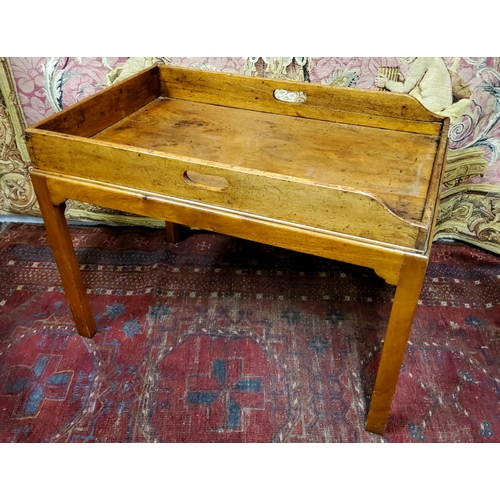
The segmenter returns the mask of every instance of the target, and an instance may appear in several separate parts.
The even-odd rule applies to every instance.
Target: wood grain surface
[[[439,134],[443,118],[430,112],[411,96],[342,87],[329,87],[324,85],[300,82],[274,80],[230,74],[167,66],[160,66],[160,74],[161,96],[251,110],[268,113],[302,117],[381,128],[386,128],[426,134]],[[305,103],[285,103],[275,98],[274,92],[277,88],[306,94],[307,98]]]
[[[367,429],[380,434],[384,432],[428,261],[439,200],[450,120],[429,112],[415,99],[406,95],[258,78],[166,66],[150,68],[27,129],[27,141],[34,168],[32,178],[55,256],[79,334],[89,337],[95,333],[95,323],[91,314],[64,215],[64,202],[73,199],[166,220],[166,238],[173,242],[179,239],[179,223],[372,268],[389,283],[397,287],[367,421]],[[284,102],[275,98],[276,89],[303,93],[302,102]]]
[[[119,144],[145,148],[176,156],[189,157],[225,165],[302,179],[319,185],[338,186],[370,193],[381,198],[400,216],[420,221],[439,137],[278,115],[264,114],[251,111],[177,100],[160,100],[154,102],[99,134],[94,138]]]
[[[79,178],[33,172],[34,177],[43,176],[47,185],[52,205],[58,205],[68,198],[104,205],[115,209],[127,206],[129,210],[140,215],[146,215],[182,224],[302,252],[371,268],[387,282],[394,285],[398,283],[400,269],[405,253],[404,249],[393,245],[374,244],[368,240],[353,237],[349,238],[342,234],[319,230],[264,217],[218,208],[209,205],[180,198],[150,193],[131,188],[117,187],[95,181],[83,180]]]

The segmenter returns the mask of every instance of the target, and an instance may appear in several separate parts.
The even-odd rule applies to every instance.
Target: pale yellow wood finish
[[[27,130],[28,143],[35,171],[32,176],[56,259],[79,333],[89,337],[96,331],[63,214],[65,199],[74,199],[166,220],[166,238],[177,242],[179,223],[369,267],[397,288],[367,422],[367,429],[383,434],[427,264],[439,196],[449,121],[427,111],[411,96],[262,79],[164,66],[154,67],[65,110]],[[274,98],[276,88],[306,94],[305,103],[285,103]]]

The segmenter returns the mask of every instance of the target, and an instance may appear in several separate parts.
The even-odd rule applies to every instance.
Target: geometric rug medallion
[[[500,257],[463,244],[435,242],[384,438],[364,430],[365,418],[395,289],[368,269],[209,232],[186,230],[179,244],[166,243],[163,230],[133,227],[70,227],[98,331],[92,340],[77,335],[43,226],[10,223],[0,235],[0,442],[500,442]]]

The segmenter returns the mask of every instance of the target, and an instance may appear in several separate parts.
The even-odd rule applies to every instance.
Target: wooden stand
[[[33,165],[32,179],[58,267],[79,334],[90,338],[96,330],[64,215],[64,203],[68,198],[166,220],[167,241],[178,242],[178,223],[372,268],[389,283],[397,286],[366,426],[371,432],[384,432],[424,276],[426,272],[441,183],[449,120],[431,113],[409,96],[292,82],[269,80],[158,65],[44,120],[26,131]],[[301,95],[300,102],[282,102],[276,98],[284,90]]]

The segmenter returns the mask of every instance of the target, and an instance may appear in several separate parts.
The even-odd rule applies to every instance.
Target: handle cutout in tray
[[[229,187],[228,181],[224,178],[220,176],[204,174],[190,170],[186,170],[183,174],[184,181],[191,186],[207,190],[221,192],[225,190]]]
[[[298,103],[305,103],[307,99],[307,95],[301,91],[294,92],[283,89],[276,89],[273,93],[274,97],[278,100],[283,102]]]

